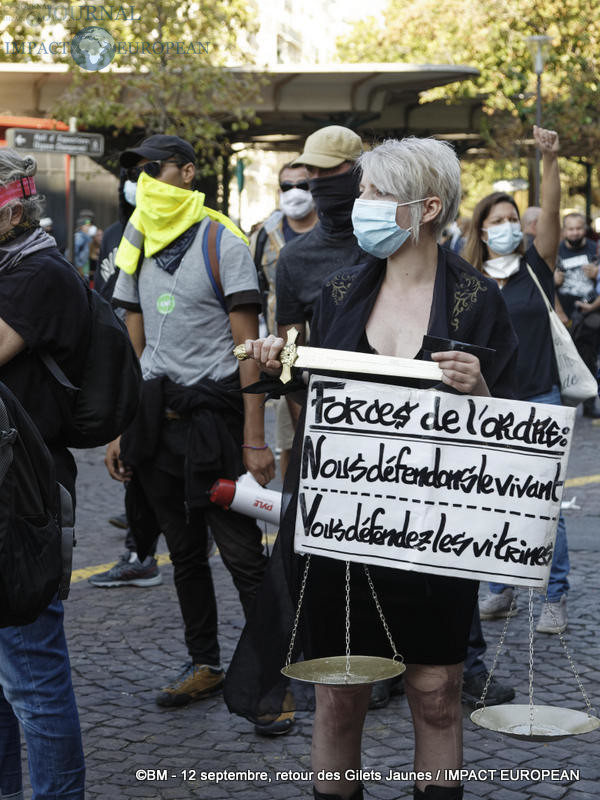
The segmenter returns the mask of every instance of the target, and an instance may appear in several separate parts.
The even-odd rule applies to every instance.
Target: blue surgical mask
[[[520,222],[506,222],[481,229],[487,231],[488,237],[487,244],[490,250],[501,255],[505,255],[513,253],[520,243],[523,237]]]
[[[136,201],[137,183],[130,180],[126,180],[123,185],[123,192],[126,202],[135,207],[136,205]]]
[[[390,201],[368,200],[358,198],[354,203],[352,214],[352,222],[355,236],[360,247],[366,252],[378,258],[387,258],[398,250],[410,236],[411,228],[405,230],[396,224],[396,210],[398,206],[408,205],[423,201],[418,200],[401,203]]]

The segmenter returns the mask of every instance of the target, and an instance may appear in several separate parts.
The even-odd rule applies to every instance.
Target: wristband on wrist
[[[264,446],[257,446],[246,444],[242,444],[242,448],[250,449],[255,450],[263,450],[268,449],[269,445],[267,444],[262,445]]]

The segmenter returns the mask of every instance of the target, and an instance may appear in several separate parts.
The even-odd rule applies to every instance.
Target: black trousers
[[[467,656],[465,660],[463,673],[465,678],[472,678],[486,672],[486,666],[483,659],[487,646],[483,633],[478,606],[476,603],[469,636],[469,643],[467,652]]]
[[[217,608],[213,580],[207,556],[207,530],[209,525],[222,559],[230,573],[238,591],[244,613],[247,617],[258,587],[262,580],[267,560],[263,550],[261,531],[254,520],[238,513],[218,507],[192,510],[187,520],[184,503],[183,458],[179,475],[170,467],[168,472],[149,463],[138,469],[137,473],[149,503],[165,536],[174,568],[174,579],[185,628],[185,642],[193,662],[217,666],[221,663],[217,634]]]

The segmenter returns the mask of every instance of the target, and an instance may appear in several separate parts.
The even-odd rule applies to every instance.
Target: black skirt
[[[370,574],[384,616],[397,649],[406,663],[437,665],[459,663],[465,660],[471,624],[477,598],[478,581],[374,566],[368,566]],[[305,659],[345,655],[346,605],[346,562],[315,556],[311,556],[302,614],[302,636]],[[393,652],[378,611],[362,564],[352,563],[350,569],[350,652],[354,655],[393,657]]]

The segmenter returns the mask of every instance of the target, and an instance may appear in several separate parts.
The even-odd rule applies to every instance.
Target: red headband
[[[0,187],[0,209],[14,199],[27,198],[38,193],[37,192],[33,177],[25,177],[16,180],[4,186]]]

